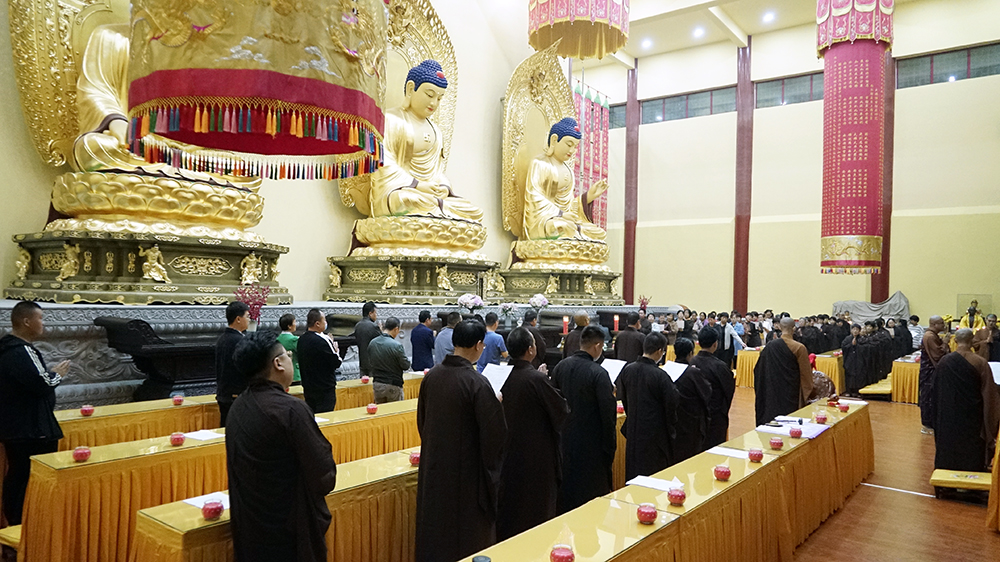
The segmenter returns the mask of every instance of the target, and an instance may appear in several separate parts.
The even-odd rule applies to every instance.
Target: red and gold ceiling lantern
[[[556,51],[559,56],[582,59],[595,58],[600,59],[624,47],[628,38],[630,0],[529,0],[529,44],[538,51],[545,49],[561,39]]]
[[[148,160],[200,172],[240,177],[266,177],[278,179],[339,179],[374,172],[381,165],[382,149],[386,17],[384,0],[304,0],[297,2],[242,2],[238,0],[214,0],[199,2],[168,0],[133,0],[128,92],[131,151]]]
[[[886,100],[886,51],[891,48],[893,0],[817,0],[817,54],[825,59],[824,78],[824,122],[823,185],[821,243],[821,272],[831,274],[877,274],[882,264],[882,222],[884,143]]]

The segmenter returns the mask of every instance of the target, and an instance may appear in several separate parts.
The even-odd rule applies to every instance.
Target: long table
[[[79,409],[61,410],[55,413],[64,434],[59,444],[59,451],[68,451],[82,445],[91,447],[138,440],[167,435],[176,431],[187,432],[220,426],[218,406],[214,395],[186,397],[182,406],[174,406],[171,399],[165,399],[95,407],[94,413],[88,417],[81,416]],[[372,384],[353,379],[338,382],[336,411],[361,407],[373,402]],[[418,398],[423,373],[410,372],[404,374],[404,399]],[[302,387],[297,385],[290,388],[290,394],[302,398]]]
[[[348,561],[375,560],[409,561],[413,559],[415,528],[417,469],[408,463],[409,449],[354,461],[338,465],[336,488],[325,498],[333,519],[326,536],[329,560]],[[205,521],[197,508],[182,501],[139,510],[129,561],[134,562],[188,562],[203,561],[226,562],[233,560],[229,510],[218,521]]]
[[[834,512],[874,468],[874,449],[868,405],[855,404],[846,414],[822,405],[810,405],[790,415],[811,418],[815,410],[827,411],[829,429],[813,440],[785,438],[785,447],[776,453],[766,445],[772,434],[753,431],[724,443],[725,447],[742,450],[761,446],[765,452],[765,462],[756,465],[743,459],[705,452],[652,476],[670,481],[675,477],[685,484],[687,499],[682,507],[671,506],[664,492],[639,486],[627,486],[582,507],[478,553],[498,562],[516,561],[543,562],[554,544],[563,543],[573,546],[578,561],[636,560],[679,561],[721,560],[754,561],[791,560],[794,547],[803,542],[828,516]],[[634,517],[639,503],[653,503],[661,515],[654,527],[641,526]],[[717,464],[729,464],[733,475],[727,483],[715,480],[711,469]]]
[[[842,354],[839,349],[816,356],[816,370],[822,372],[828,376],[834,384],[838,393],[842,393],[845,389],[845,373]],[[736,380],[737,386],[754,388],[754,370],[761,351],[753,349],[745,349],[738,352],[737,357]]]
[[[180,447],[170,446],[168,436],[151,439],[94,447],[90,460],[84,463],[74,463],[71,452],[60,452],[34,457],[25,505],[20,558],[24,562],[102,562],[126,560],[138,510],[227,489],[225,445],[223,437],[201,442],[190,439]],[[361,408],[321,413],[320,429],[332,445],[334,458],[339,464],[420,445],[416,425],[416,399],[380,405],[377,414],[369,415]]]
[[[919,377],[920,363],[912,361],[896,360],[892,362],[891,381],[891,401],[913,404],[917,404],[919,400]]]

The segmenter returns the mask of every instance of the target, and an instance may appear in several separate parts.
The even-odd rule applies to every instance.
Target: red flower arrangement
[[[262,307],[267,303],[267,299],[270,293],[270,286],[263,286],[258,283],[239,287],[234,293],[236,299],[246,304],[249,308],[249,313],[250,319],[256,322],[260,322]]]

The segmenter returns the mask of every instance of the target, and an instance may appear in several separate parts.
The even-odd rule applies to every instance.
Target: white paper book
[[[612,384],[614,385],[621,371],[627,363],[623,360],[611,359],[606,359],[600,364],[608,373]]]
[[[638,476],[626,482],[627,485],[635,485],[663,491],[665,492],[677,488],[683,488],[683,484],[675,476],[671,481],[645,476]]]
[[[482,375],[488,379],[493,389],[495,394],[500,394],[502,388],[514,367],[510,365],[506,365],[487,364],[484,369]]]
[[[666,371],[670,377],[673,382],[676,382],[683,373],[687,369],[688,365],[669,361],[663,365],[662,369]]]
[[[803,418],[788,416],[778,416],[774,418],[778,423],[785,424],[797,424],[801,421],[803,423],[807,423],[812,420],[808,418]]]
[[[223,438],[226,436],[222,433],[219,433],[215,431],[209,430],[197,430],[199,431],[190,432],[183,434],[188,438],[203,441],[211,440],[219,438]]]
[[[801,425],[795,424],[783,425],[779,427],[775,427],[764,425],[758,426],[756,430],[762,432],[776,434],[786,436],[790,436],[790,429],[793,427],[799,427],[802,431],[802,438],[809,439],[813,439],[824,431],[830,428],[824,424],[805,423]]]
[[[746,451],[719,446],[714,446],[706,452],[718,455],[742,459],[749,459],[748,452]]]
[[[183,502],[198,508],[203,508],[204,504],[209,501],[221,501],[225,509],[230,509],[229,495],[224,492],[215,492],[205,495],[183,500]]]
[[[841,403],[850,404],[863,405],[867,405],[868,403],[867,401],[854,399],[839,398],[839,402]]]
[[[992,371],[993,376],[996,384],[1000,385],[1000,362],[989,362],[989,365]]]
[[[317,424],[320,423],[326,422],[330,421],[328,419],[317,416],[315,416],[315,420]]]

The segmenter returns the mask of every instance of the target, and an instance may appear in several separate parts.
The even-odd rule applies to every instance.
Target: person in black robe
[[[615,340],[614,347],[616,358],[630,363],[635,361],[643,355],[644,343],[646,336],[639,331],[640,325],[640,315],[636,312],[630,312],[626,318],[626,326],[618,334]]]
[[[864,344],[861,340],[861,326],[856,324],[852,328],[852,333],[842,341],[840,347],[842,351],[843,355],[845,374],[845,396],[858,396],[858,391],[865,386],[865,376],[860,349]]]
[[[745,326],[746,345],[750,348],[760,347],[762,345],[761,330],[758,313],[755,310],[749,313]]]
[[[551,384],[546,376],[533,368],[531,362],[537,353],[535,339],[529,330],[522,326],[513,330],[509,335],[506,343],[513,367],[501,390],[504,414],[507,425],[507,438],[498,494],[497,521],[497,542],[502,541],[547,521],[558,514],[558,491],[562,472],[560,450],[560,432],[569,413],[567,402]]]
[[[697,367],[689,365],[694,353],[694,342],[679,337],[674,347],[677,363],[688,365],[684,372],[675,382],[679,395],[679,400],[675,438],[673,442],[674,464],[679,463],[702,452],[709,447],[706,446],[710,422],[710,402],[712,394],[712,386]],[[705,326],[698,335],[707,330],[715,332],[715,327]]]
[[[825,339],[825,351],[830,351],[838,349],[844,338],[837,338],[838,333],[836,325],[828,316],[823,315],[820,317],[822,321],[821,330]]]
[[[872,383],[878,382],[887,376],[891,371],[892,363],[894,359],[892,356],[894,347],[891,334],[885,327],[885,323],[883,319],[879,318],[875,320],[876,327],[873,338],[877,347],[877,367],[874,379]]]
[[[487,379],[476,371],[475,364],[484,349],[485,325],[475,320],[465,320],[455,326],[452,336],[454,351],[426,374],[421,384],[417,410],[417,426],[421,439],[421,455],[417,491],[415,553],[415,562],[453,562],[493,545],[496,541],[497,495],[503,461],[503,448],[508,434],[503,408]]]
[[[581,341],[581,336],[584,328],[589,325],[589,315],[583,310],[579,310],[574,315],[573,320],[575,325],[564,338],[562,353],[562,358],[565,359],[573,355],[580,349]]]
[[[793,339],[794,321],[785,316],[781,321],[782,336],[767,344],[761,352],[754,370],[755,405],[756,423],[762,425],[772,421],[776,416],[787,415],[805,405],[813,394],[813,376],[807,350],[803,344]]]
[[[234,350],[243,338],[243,334],[249,326],[249,307],[241,301],[233,301],[226,308],[227,327],[217,340],[215,348],[215,369],[217,385],[216,398],[220,412],[220,426],[225,428],[228,412],[238,395],[246,388],[247,380],[236,368],[233,359]]]
[[[932,316],[929,320],[929,325],[924,334],[921,344],[921,358],[919,374],[919,392],[918,401],[921,413],[921,433],[928,434],[933,434],[936,417],[935,394],[934,388],[937,364],[949,351],[947,340],[943,340],[938,334],[945,331],[946,327],[941,316]]]
[[[894,320],[894,328],[895,359],[908,355],[912,346],[912,335],[907,327],[907,322],[903,319]],[[891,373],[891,365],[890,370]]]
[[[272,562],[276,561],[325,562],[327,558],[325,535],[332,520],[324,497],[335,488],[336,481],[336,465],[333,459],[331,446],[320,430],[308,405],[286,392],[293,379],[294,369],[292,359],[271,331],[250,333],[236,348],[234,359],[239,370],[249,377],[248,387],[235,401],[229,413],[225,442],[231,511],[231,528],[235,562]]]
[[[936,450],[934,468],[958,471],[987,472],[992,457],[992,446],[995,442],[1000,421],[1000,391],[995,383],[987,361],[972,351],[973,331],[967,328],[959,329],[955,336],[957,351],[945,355],[936,366],[935,382],[936,414],[934,437]]]
[[[617,394],[623,405],[627,417],[620,431],[626,438],[626,479],[629,480],[639,475],[649,476],[674,464],[673,445],[680,395],[668,374],[656,365],[666,352],[667,339],[660,333],[654,332],[644,338],[644,353],[639,359],[623,368],[617,380]]]
[[[546,340],[544,336],[537,325],[537,313],[534,309],[530,309],[525,312],[523,320],[522,327],[526,327],[530,331],[534,338],[537,352],[534,358],[531,362],[532,367],[539,370],[545,362],[545,357],[548,348]]]
[[[705,448],[710,448],[727,441],[729,424],[729,413],[735,392],[735,378],[732,371],[724,362],[717,358],[714,354],[719,343],[715,336],[715,332],[711,330],[703,330],[699,334],[699,343],[701,350],[689,363],[697,368],[711,385],[712,391],[709,403],[709,412],[710,420],[706,439]]]
[[[304,401],[317,413],[334,411],[337,399],[337,388],[336,371],[342,363],[334,341],[324,333],[327,327],[327,322],[323,313],[317,309],[311,309],[307,316],[307,331],[300,337],[297,348]]]
[[[563,476],[559,491],[558,508],[560,513],[565,513],[580,506],[597,497],[610,493],[613,487],[612,469],[616,448],[617,407],[612,383],[606,370],[594,361],[603,355],[604,335],[598,327],[588,326],[581,332],[581,348],[570,357],[561,361],[552,369],[551,380],[568,402],[570,413],[564,426],[562,438]]]

